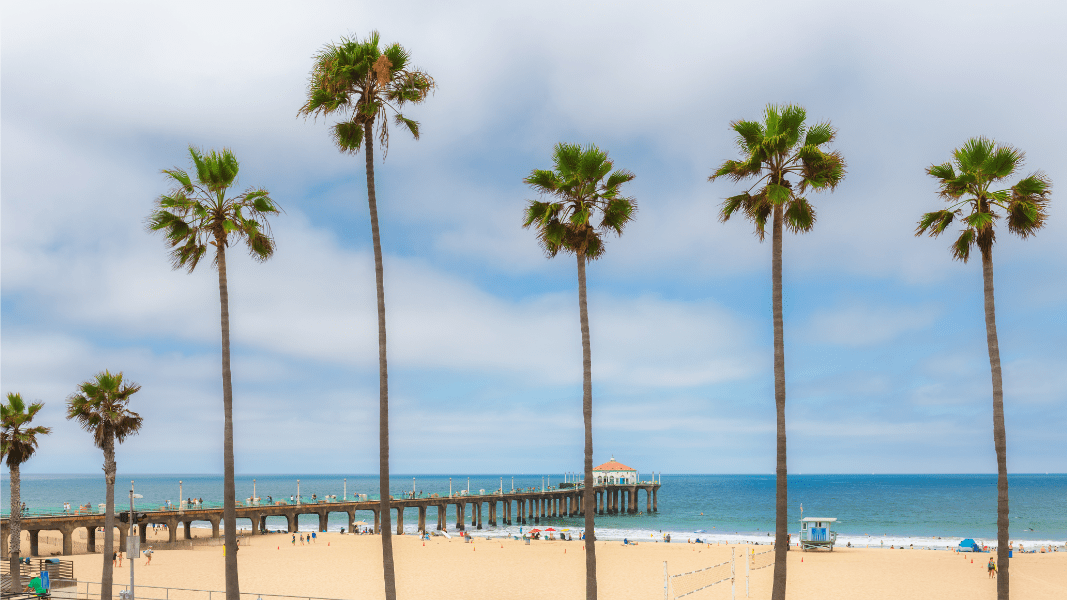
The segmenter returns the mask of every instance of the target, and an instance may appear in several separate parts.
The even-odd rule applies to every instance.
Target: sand
[[[584,598],[584,542],[534,541],[528,546],[522,542],[480,538],[469,544],[457,537],[449,540],[437,536],[425,542],[414,536],[393,536],[399,598],[472,599],[506,598],[511,599]],[[977,600],[995,599],[995,582],[988,578],[985,566],[991,554],[959,554],[947,551],[838,548],[833,552],[789,552],[789,600],[888,598],[937,599],[960,597]],[[241,591],[345,599],[383,599],[380,537],[319,533],[317,543],[293,546],[290,533],[245,537],[239,555]],[[615,600],[663,598],[664,562],[672,575],[730,560],[731,550],[739,558],[748,552],[769,550],[769,546],[668,544],[648,542],[628,547],[612,540],[597,543],[600,598]],[[224,590],[223,549],[215,545],[183,550],[157,550],[149,567],[143,557],[136,562],[137,585]],[[1067,551],[1048,554],[1016,554],[1011,563],[1013,597],[1031,600],[1067,598]],[[99,582],[103,556],[99,554],[73,555],[77,579]],[[769,598],[772,567],[751,572],[750,598]],[[731,598],[728,582],[686,597],[694,600]],[[744,562],[737,560],[735,597],[745,598]],[[115,571],[115,582],[129,582],[129,561]],[[54,552],[50,537],[41,533],[41,554]],[[728,575],[728,567],[720,567],[715,573]],[[198,536],[210,535],[210,530],[198,530]]]

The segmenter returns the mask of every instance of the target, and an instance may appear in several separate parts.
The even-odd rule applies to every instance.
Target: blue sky
[[[769,242],[760,244],[746,222],[717,223],[718,205],[737,185],[706,181],[713,167],[735,154],[729,122],[759,117],[766,103],[796,102],[807,108],[810,122],[831,120],[849,171],[838,191],[813,197],[819,216],[814,232],[784,240],[789,470],[801,473],[996,472],[979,263],[953,263],[945,240],[912,237],[919,215],[943,206],[924,167],[945,161],[970,136],[985,135],[1027,151],[1024,175],[1039,168],[1063,186],[1067,153],[1056,134],[1065,128],[1067,58],[1058,42],[1067,9],[1053,2],[973,2],[645,3],[319,2],[296,8],[284,3],[7,3],[2,14],[0,373],[3,391],[46,402],[40,420],[55,428],[26,471],[96,473],[102,459],[87,435],[63,419],[65,399],[79,382],[108,367],[144,385],[132,404],[145,418],[145,429],[118,450],[120,471],[162,473],[221,472],[222,417],[217,280],[213,271],[171,271],[162,240],[143,231],[143,220],[166,184],[159,170],[187,164],[186,146],[231,147],[242,163],[239,187],[264,186],[287,212],[273,220],[278,254],[264,265],[230,252],[237,464],[239,473],[371,473],[377,470],[377,348],[373,276],[363,157],[342,155],[331,145],[326,122],[297,119],[314,53],[327,41],[379,29],[385,42],[399,41],[440,85],[435,96],[407,113],[423,123],[421,141],[394,131],[388,157],[376,165],[386,275],[395,473],[576,472],[582,456],[580,343],[574,259],[545,259],[521,219],[529,170],[548,167],[556,142],[597,143],[637,176],[628,190],[639,202],[638,218],[589,270],[594,386],[594,460],[618,459],[641,470],[674,473],[771,473],[774,468]],[[1047,228],[1025,242],[1002,231],[994,255],[1011,472],[1067,471],[1062,442],[1067,413],[1067,213],[1055,192]]]

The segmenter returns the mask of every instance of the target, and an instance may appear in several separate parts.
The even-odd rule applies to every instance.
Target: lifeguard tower
[[[810,549],[814,549],[829,548],[832,552],[837,536],[837,532],[832,531],[832,524],[837,520],[836,518],[814,517],[809,517],[801,519],[800,543],[802,551],[806,551]]]

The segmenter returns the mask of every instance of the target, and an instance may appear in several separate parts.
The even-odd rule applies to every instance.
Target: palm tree
[[[738,120],[730,125],[738,136],[736,142],[742,156],[741,160],[726,160],[708,180],[726,177],[736,182],[751,179],[756,180],[746,192],[728,198],[721,204],[720,221],[726,223],[738,210],[754,224],[757,237],[763,242],[768,218],[772,217],[772,290],[774,349],[774,375],[777,422],[776,511],[775,561],[771,600],[784,600],[786,584],[786,554],[788,549],[787,494],[787,456],[786,452],[784,346],[782,296],[782,259],[783,225],[796,234],[811,231],[816,219],[814,208],[803,195],[810,189],[814,191],[833,190],[845,175],[845,163],[840,154],[825,148],[835,137],[837,131],[827,122],[805,127],[806,110],[796,105],[767,105],[762,122]]]
[[[999,208],[1007,218],[1008,231],[1025,239],[1044,227],[1052,184],[1050,179],[1040,171],[1028,175],[1009,189],[990,189],[1016,172],[1024,163],[1024,153],[1010,146],[999,145],[983,136],[971,139],[953,153],[952,162],[929,166],[927,173],[938,181],[940,196],[950,204],[950,208],[923,214],[914,235],[928,234],[937,238],[958,216],[964,228],[950,247],[954,259],[967,263],[972,248],[976,243],[981,253],[984,287],[985,322],[993,391],[993,434],[998,466],[998,566],[997,589],[998,599],[1005,600],[1009,597],[1009,505],[1006,460],[1006,436],[1003,403],[1002,373],[995,318],[992,252],[995,239],[994,225],[1001,216]]]
[[[210,244],[214,249],[214,263],[218,271],[221,312],[221,335],[224,420],[224,473],[225,569],[227,600],[239,600],[236,528],[232,407],[232,387],[230,361],[230,337],[226,256],[225,250],[233,237],[243,240],[253,259],[262,262],[272,257],[275,246],[266,217],[281,212],[264,188],[251,188],[236,196],[226,196],[238,176],[239,163],[230,149],[205,153],[190,145],[189,152],[195,173],[195,180],[181,168],[162,171],[174,185],[174,189],[156,199],[155,208],[146,220],[150,231],[163,231],[169,245],[173,269],[183,268],[193,272]]]
[[[354,154],[365,148],[366,176],[376,276],[379,350],[380,407],[380,504],[384,581],[387,600],[394,600],[396,596],[391,534],[389,479],[388,373],[387,367],[384,276],[376,200],[373,153],[374,127],[378,126],[378,139],[385,153],[388,149],[388,112],[392,110],[394,123],[407,129],[415,139],[419,139],[419,123],[403,116],[398,110],[406,103],[420,104],[436,86],[429,74],[410,68],[410,54],[396,43],[379,50],[379,34],[373,31],[366,40],[343,38],[339,44],[328,43],[314,58],[315,63],[310,76],[307,101],[298,111],[302,116],[340,114],[344,119],[332,127],[332,136],[340,151]]]
[[[0,458],[5,458],[10,471],[10,533],[11,537],[10,556],[10,572],[15,590],[22,590],[19,562],[21,547],[21,521],[20,472],[21,465],[32,457],[38,446],[37,435],[46,435],[51,432],[51,428],[43,426],[28,427],[36,415],[45,405],[39,402],[26,406],[20,394],[10,392],[7,396],[8,404],[0,404]],[[3,539],[0,543],[6,543]]]
[[[115,442],[122,443],[128,436],[136,434],[141,428],[143,421],[142,417],[128,408],[131,396],[140,390],[141,386],[133,382],[123,380],[123,373],[112,374],[106,370],[79,385],[77,391],[67,398],[68,406],[67,419],[73,419],[84,429],[93,435],[95,445],[103,451],[106,488],[106,503],[104,531],[104,552],[111,552],[114,547],[114,489],[117,467],[115,459]],[[101,583],[101,600],[110,600],[112,588],[113,565],[104,556]]]
[[[561,143],[554,148],[552,170],[533,170],[524,182],[551,201],[529,201],[524,214],[524,228],[536,227],[539,242],[549,259],[561,252],[574,254],[577,260],[579,308],[583,353],[583,411],[585,438],[584,463],[585,482],[584,493],[584,511],[586,538],[586,599],[594,600],[597,596],[594,520],[591,351],[586,288],[586,262],[601,257],[605,251],[603,234],[611,232],[621,236],[623,229],[633,218],[637,209],[636,199],[620,195],[620,186],[634,179],[634,174],[626,170],[612,170],[614,166],[607,153],[594,145],[584,146]],[[593,225],[596,218],[600,220],[599,224]]]

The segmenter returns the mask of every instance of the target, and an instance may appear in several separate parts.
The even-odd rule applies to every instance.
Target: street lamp
[[[252,501],[254,505],[258,505],[258,501],[256,491],[256,479],[254,479],[253,482],[253,490]]]
[[[183,482],[180,479],[179,484],[179,512],[183,512],[184,506],[184,499],[182,485]]]
[[[347,501],[347,478],[345,478],[344,481],[344,500]]]
[[[449,497],[451,498],[453,494],[452,489],[452,479],[450,476],[449,481]]]
[[[134,498],[142,498],[143,496],[134,492],[134,481],[131,479],[130,500],[129,525],[127,540],[127,558],[130,564],[130,580],[129,599],[133,600],[134,596],[134,592],[135,574],[134,570],[135,560],[140,557],[139,548],[139,535],[134,535],[134,525],[137,521],[134,509]]]
[[[296,502],[298,505],[301,504],[300,487],[300,481],[301,480],[297,479],[297,491]]]

